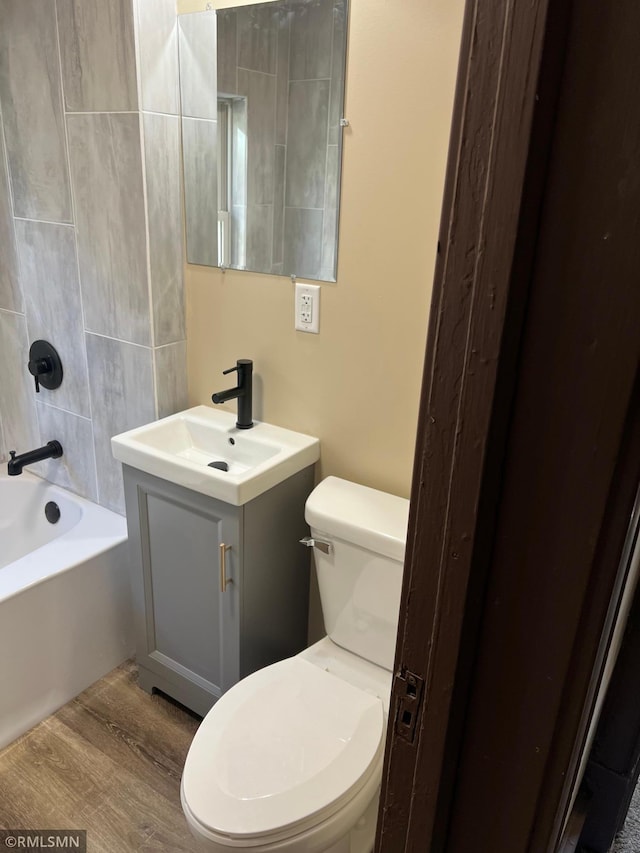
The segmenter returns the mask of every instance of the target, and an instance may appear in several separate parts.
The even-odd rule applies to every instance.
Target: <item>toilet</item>
[[[248,675],[223,695],[205,717],[192,742],[182,775],[181,802],[190,830],[210,851],[249,851],[261,853],[370,853],[374,843],[395,647],[408,514],[407,500],[330,476],[316,487],[306,502],[305,517],[309,524],[327,636],[297,655]]]

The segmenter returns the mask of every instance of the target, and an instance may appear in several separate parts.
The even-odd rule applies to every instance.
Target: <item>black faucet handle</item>
[[[9,452],[11,460],[13,461],[15,459],[16,455],[16,451],[14,450],[10,450]]]
[[[35,380],[35,388],[36,392],[39,392],[40,388],[39,376],[50,374],[54,371],[54,366],[51,358],[47,356],[40,358],[28,361],[28,370]]]
[[[253,366],[253,361],[249,359],[238,359],[235,366],[231,368],[222,371],[223,375],[225,375],[237,371],[239,374],[248,372],[252,372]]]

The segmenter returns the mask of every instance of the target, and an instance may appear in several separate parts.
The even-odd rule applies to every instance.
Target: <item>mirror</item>
[[[187,259],[190,263],[330,281],[336,281],[338,216],[346,49],[347,0],[282,0],[180,15],[180,65]]]

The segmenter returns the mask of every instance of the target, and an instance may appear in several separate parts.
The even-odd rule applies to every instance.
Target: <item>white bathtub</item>
[[[130,656],[133,650],[126,522],[123,518],[26,472],[14,478],[3,472],[0,476],[0,748],[14,740]],[[60,520],[52,525],[45,517],[45,505],[51,500],[60,507]]]

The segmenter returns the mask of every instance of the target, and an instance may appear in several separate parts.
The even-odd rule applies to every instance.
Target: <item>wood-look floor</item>
[[[182,813],[179,793],[181,773],[188,749],[199,723],[198,719],[160,695],[149,696],[137,686],[135,664],[126,663],[109,674],[22,737],[0,752],[0,828],[47,829],[86,829],[88,853],[126,853],[132,851],[201,851],[201,847],[189,832]]]

